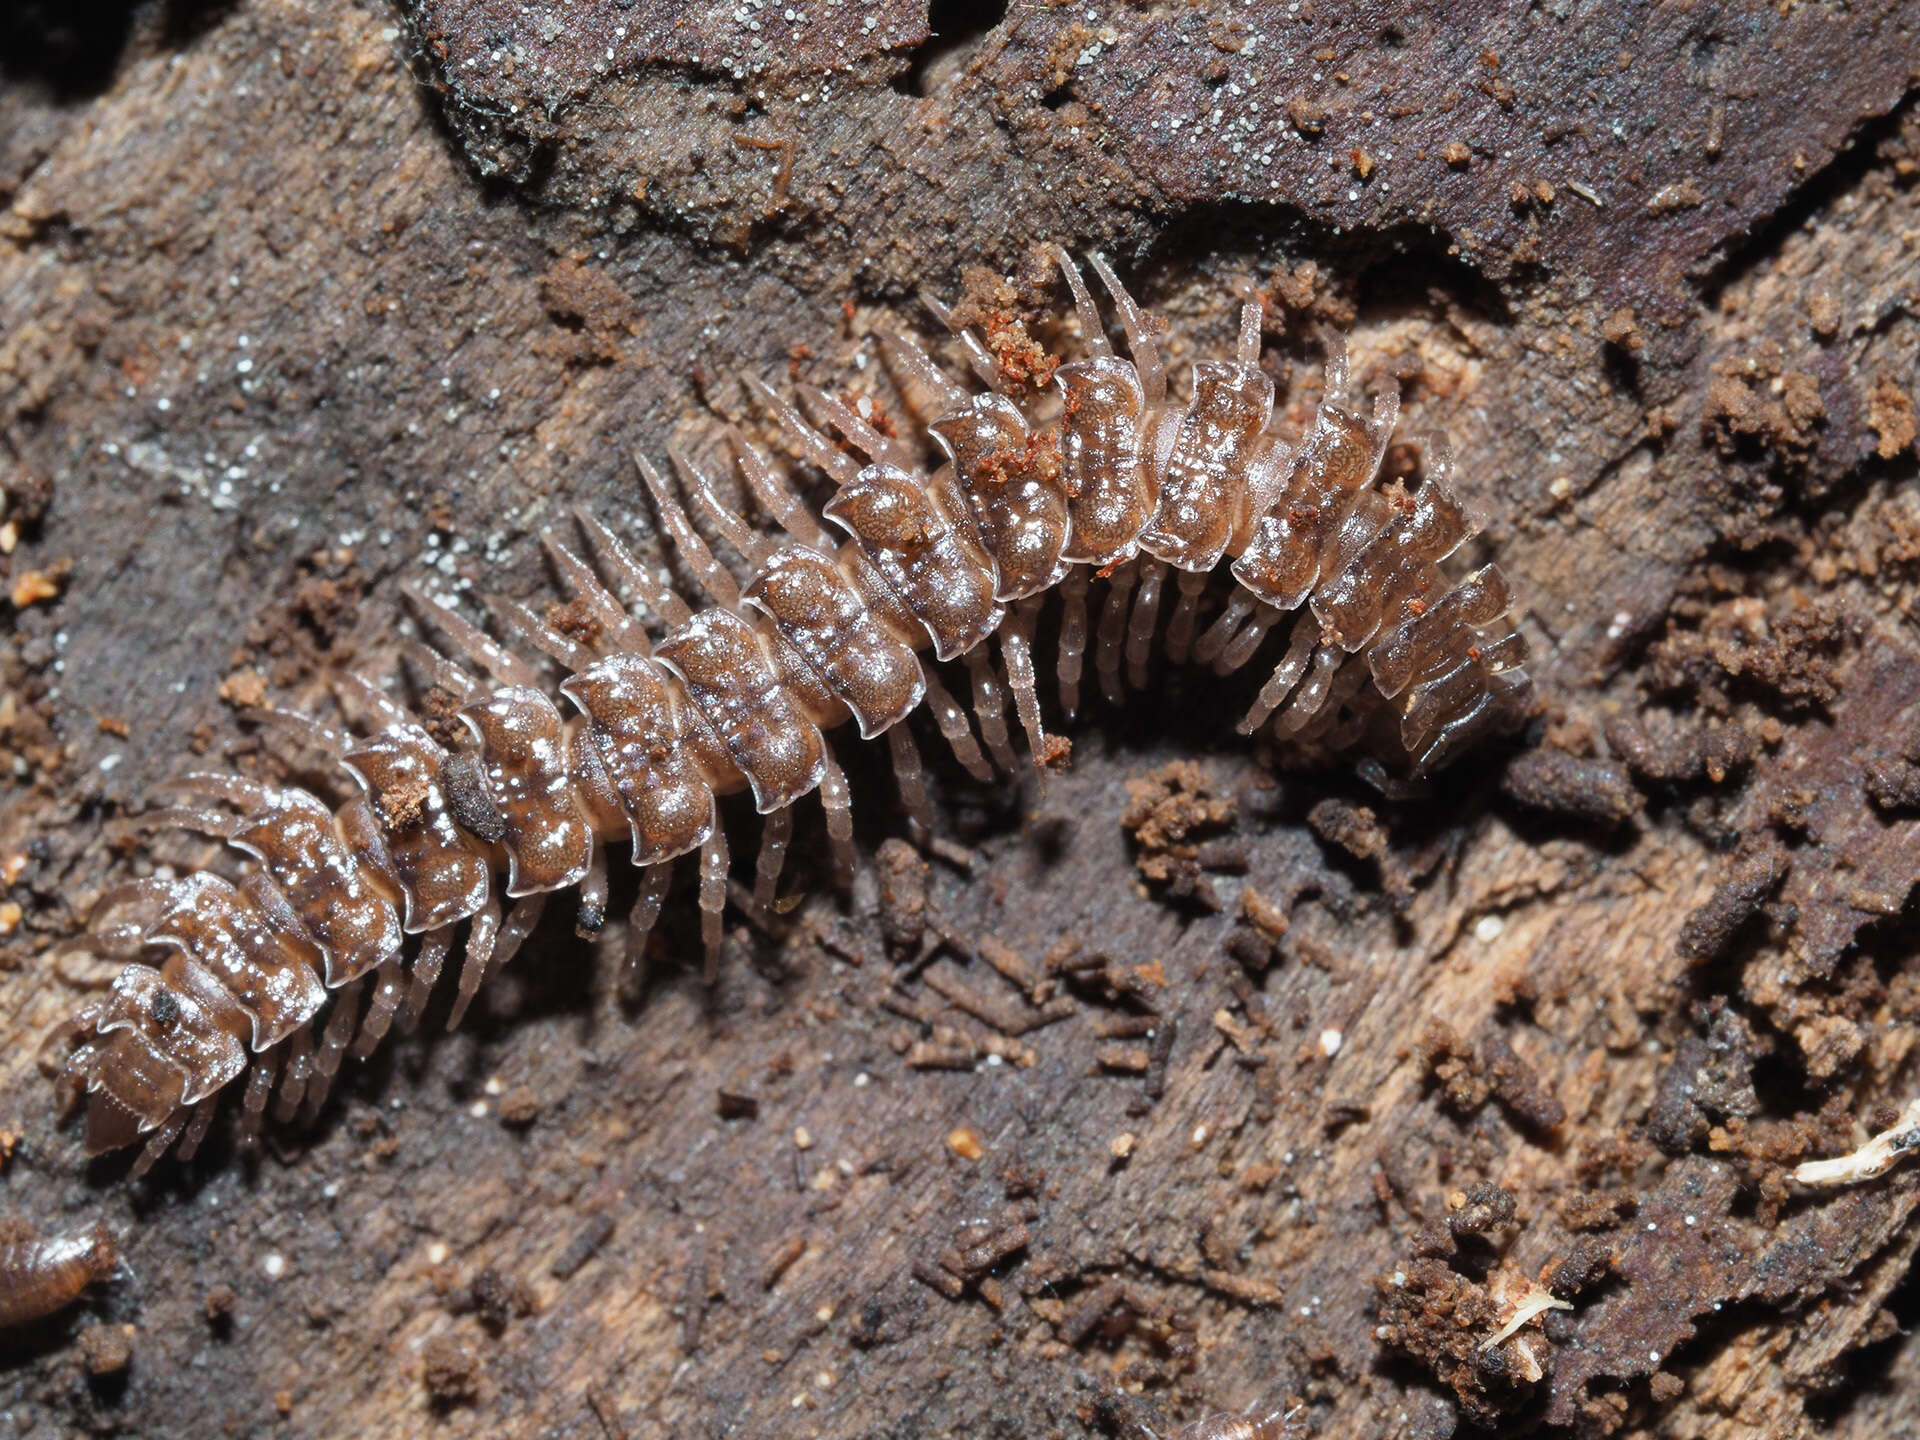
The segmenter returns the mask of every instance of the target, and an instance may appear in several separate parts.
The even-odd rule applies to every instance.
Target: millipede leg
[[[1289,728],[1299,739],[1306,740],[1322,737],[1334,728],[1341,709],[1368,678],[1367,662],[1362,654],[1348,656],[1324,687],[1324,693],[1314,705],[1312,712],[1290,725],[1292,710],[1282,717],[1280,722],[1283,732]],[[1331,659],[1337,662],[1337,652]],[[1300,698],[1306,698],[1304,689]]]
[[[1177,576],[1178,599],[1169,623],[1166,645],[1168,659],[1173,665],[1184,666],[1187,662],[1197,622],[1199,601],[1210,579],[1209,572],[1181,570]]]
[[[644,869],[640,891],[627,921],[621,988],[626,995],[636,994],[645,974],[647,944],[668,889],[672,867],[670,861]]]
[[[312,1070],[313,1042],[310,1027],[304,1026],[296,1031],[288,1043],[288,1060],[282,1071],[280,1088],[273,1113],[276,1122],[284,1124],[292,1120],[299,1108]]]
[[[1063,602],[1057,666],[1060,704],[1067,721],[1076,719],[1088,634],[1088,610],[1089,572],[1086,566],[1073,566],[1063,580],[1061,586]]]
[[[755,883],[753,893],[755,902],[762,910],[772,910],[779,878],[784,866],[792,835],[794,819],[793,807],[787,806],[764,816],[760,850],[756,864]]]
[[[993,668],[988,648],[983,644],[967,654],[966,659],[972,681],[975,711],[979,721],[982,736],[995,763],[1010,777],[1018,772],[1005,719],[1004,697],[999,677]]]
[[[400,959],[396,956],[384,964],[375,972],[373,994],[368,1010],[350,1050],[351,1057],[359,1061],[370,1055],[387,1033],[404,993]]]
[[[887,732],[897,785],[903,805],[912,823],[930,835],[934,821],[926,790],[922,760],[904,720],[893,725]]]
[[[456,927],[451,924],[426,933],[411,969],[410,986],[400,1016],[401,1033],[412,1033],[424,1011],[456,937]]]
[[[474,917],[468,934],[455,1002],[447,1024],[448,1031],[458,1028],[487,971],[502,921],[498,894],[490,894],[484,907]]]
[[[244,1150],[252,1150],[258,1143],[262,1119],[280,1064],[280,1049],[276,1047],[256,1057],[244,1094],[239,1129],[239,1143]]]
[[[502,927],[483,979],[497,975],[504,966],[512,960],[538,923],[550,896],[546,891],[519,897]]]
[[[975,779],[988,784],[994,779],[993,772],[974,737],[965,712],[946,689],[933,669],[923,666],[927,704],[956,758]]]
[[[1310,671],[1295,693],[1291,702],[1275,723],[1278,734],[1293,735],[1310,723],[1321,710],[1331,692],[1336,674],[1344,658],[1341,652],[1332,646],[1322,645],[1314,651]]]
[[[1259,649],[1270,629],[1285,612],[1263,602],[1256,605],[1254,616],[1232,639],[1214,663],[1215,674],[1230,674],[1245,665]]]
[[[825,816],[836,888],[844,895],[851,894],[857,860],[851,814],[851,795],[844,773],[829,748],[825,753],[826,772],[820,787],[820,795]]]
[[[216,1099],[211,1096],[193,1108],[191,1118],[179,1143],[176,1158],[182,1163],[190,1162],[204,1140],[217,1107]]]
[[[315,1055],[313,1080],[308,1085],[301,1112],[302,1124],[311,1124],[324,1104],[359,1018],[359,1006],[365,982],[364,977],[342,987],[336,994],[321,1043]]]
[[[132,1167],[131,1176],[136,1179],[146,1174],[157,1161],[164,1156],[181,1134],[187,1122],[187,1111],[181,1110],[176,1112],[154,1132]]]
[[[1140,583],[1127,633],[1126,653],[1129,684],[1136,690],[1144,691],[1146,687],[1148,662],[1157,625],[1161,594],[1168,569],[1164,561],[1148,559],[1140,564]]]
[[[1137,563],[1130,561],[1113,571],[1097,634],[1096,667],[1101,681],[1103,693],[1109,704],[1118,706],[1124,698],[1120,661],[1125,634],[1129,601],[1138,575]]]
[[[164,829],[181,829],[223,840],[230,838],[239,825],[237,819],[229,813],[199,807],[181,806],[168,806],[125,818],[118,822],[118,827],[130,831],[148,831]]]
[[[1199,664],[1213,664],[1222,654],[1240,626],[1254,610],[1256,602],[1250,592],[1237,588],[1221,613],[1201,635],[1193,649],[1193,660]]]
[[[609,883],[605,845],[596,837],[591,844],[589,867],[581,882],[574,933],[581,939],[591,939],[604,925],[608,906]]]
[[[1237,728],[1241,734],[1252,734],[1284,702],[1304,671],[1320,635],[1318,623],[1310,613],[1298,622],[1291,636],[1287,653],[1259,694],[1253,706]]]
[[[723,938],[722,922],[730,857],[716,797],[713,803],[710,835],[701,850],[699,900],[704,956],[704,978],[709,987],[717,981]]]
[[[1044,731],[1037,693],[1037,681],[1032,656],[1032,636],[1041,596],[1032,596],[1017,603],[1010,611],[1001,629],[1001,645],[1009,687],[1013,693],[1018,717],[1029,744],[1032,760],[1037,769],[1044,771],[1052,759],[1052,748]]]

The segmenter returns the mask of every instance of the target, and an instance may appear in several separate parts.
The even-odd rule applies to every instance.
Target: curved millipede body
[[[848,789],[827,736],[850,721],[862,738],[886,737],[906,807],[918,826],[931,825],[918,748],[904,721],[924,704],[961,764],[983,780],[1016,767],[1004,709],[1010,699],[1036,762],[1052,764],[1066,748],[1044,732],[1032,644],[1042,604],[1059,591],[1059,705],[1075,714],[1087,649],[1109,700],[1144,686],[1168,588],[1165,657],[1227,674],[1251,663],[1275,630],[1279,658],[1242,725],[1330,749],[1368,740],[1425,774],[1526,713],[1531,692],[1503,578],[1491,565],[1454,582],[1439,567],[1470,535],[1443,443],[1428,441],[1418,490],[1374,484],[1399,410],[1391,391],[1363,414],[1348,408],[1345,348],[1330,343],[1325,394],[1306,433],[1290,444],[1272,429],[1274,385],[1260,365],[1261,307],[1246,303],[1234,357],[1194,363],[1189,399],[1174,398],[1149,324],[1104,261],[1092,260],[1127,338],[1128,358],[1115,354],[1099,307],[1065,252],[1055,252],[1078,318],[1083,356],[1059,367],[1054,392],[1022,410],[976,336],[959,336],[987,390],[962,385],[901,334],[881,337],[945,461],[932,468],[844,401],[804,386],[792,400],[748,382],[792,447],[835,485],[820,519],[736,431],[726,437],[740,479],[785,534],[764,534],[727,508],[687,454],[671,451],[682,489],[748,575],[716,556],[662,474],[638,462],[663,527],[711,603],[697,610],[583,514],[585,552],[543,537],[571,601],[564,628],[507,599],[491,602],[498,622],[566,672],[561,680],[433,599],[408,593],[442,650],[411,641],[405,651],[450,704],[432,729],[368,675],[337,677],[342,728],[276,715],[333,754],[360,793],[336,812],[303,790],[229,776],[187,776],[174,805],[141,818],[222,838],[255,862],[238,884],[209,873],[136,882],[105,896],[82,943],[127,963],[105,998],[83,1011],[70,1072],[88,1093],[87,1144],[95,1153],[147,1139],[140,1169],[177,1142],[189,1154],[206,1130],[215,1094],[250,1069],[241,1111],[250,1138],[277,1087],[276,1115],[318,1109],[345,1053],[366,1054],[396,1020],[411,1026],[465,931],[454,1017],[527,936],[552,892],[578,887],[583,934],[606,919],[608,849],[623,845],[643,874],[627,945],[638,956],[662,904],[672,861],[699,852],[699,906],[709,975],[718,960],[730,861],[718,800],[744,791],[764,818],[750,912],[772,903],[800,799],[819,792],[840,883],[854,870]],[[969,717],[926,656],[965,667],[980,739]],[[1097,623],[1088,608],[1094,579],[1106,587]]]
[[[103,1224],[68,1237],[0,1243],[0,1330],[50,1316],[78,1299],[88,1286],[109,1276],[118,1264],[113,1238]]]

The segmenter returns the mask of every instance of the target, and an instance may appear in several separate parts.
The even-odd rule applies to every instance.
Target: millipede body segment
[[[1470,535],[1442,442],[1426,442],[1424,482],[1413,493],[1374,484],[1397,418],[1397,394],[1381,395],[1366,416],[1348,408],[1345,348],[1330,342],[1325,393],[1307,433],[1289,444],[1271,429],[1275,386],[1260,365],[1261,309],[1247,302],[1233,359],[1195,362],[1188,399],[1175,399],[1149,323],[1104,261],[1092,259],[1128,342],[1122,359],[1076,266],[1055,252],[1078,318],[1082,357],[1059,366],[1053,392],[1021,402],[976,335],[958,332],[983,391],[958,382],[905,336],[883,330],[881,340],[945,460],[935,467],[848,402],[803,385],[793,400],[748,383],[795,451],[835,485],[820,519],[737,431],[726,438],[741,479],[784,533],[766,534],[729,509],[687,453],[670,451],[685,493],[747,569],[745,582],[714,554],[664,477],[640,460],[664,529],[711,603],[698,611],[583,514],[586,555],[542,537],[572,602],[553,624],[512,600],[491,601],[498,622],[566,671],[562,681],[435,600],[408,593],[443,648],[404,646],[458,722],[434,729],[367,674],[337,677],[338,725],[273,714],[334,755],[360,793],[336,811],[302,789],[202,774],[176,782],[177,803],[140,818],[220,837],[255,862],[237,884],[210,872],[137,881],[104,896],[83,944],[127,963],[105,997],[79,1015],[70,1073],[87,1094],[87,1147],[97,1153],[147,1139],[138,1167],[203,1137],[217,1093],[244,1074],[243,1134],[251,1138],[271,1098],[280,1118],[321,1105],[345,1053],[368,1053],[395,1020],[413,1025],[466,928],[453,1020],[531,931],[549,894],[578,886],[583,934],[606,920],[609,847],[624,845],[643,874],[626,941],[637,958],[660,910],[673,860],[698,851],[703,940],[710,976],[719,954],[730,863],[718,798],[746,791],[765,820],[749,911],[772,903],[800,799],[820,793],[838,881],[855,867],[847,785],[825,734],[851,721],[863,739],[886,736],[905,807],[918,827],[933,823],[908,716],[925,705],[960,763],[983,780],[1016,767],[1005,713],[1008,695],[1037,764],[1055,763],[1066,747],[1044,732],[1032,644],[1043,603],[1059,591],[1059,707],[1074,715],[1088,648],[1108,700],[1144,686],[1169,582],[1175,594],[1162,645],[1169,661],[1237,671],[1280,629],[1279,658],[1242,725],[1331,749],[1365,741],[1425,774],[1526,713],[1531,692],[1503,578],[1492,565],[1452,582],[1439,567]],[[979,729],[949,690],[927,656],[965,667]],[[1093,580],[1106,585],[1097,623],[1089,610]]]
[[[92,1284],[109,1276],[117,1265],[117,1251],[107,1228],[97,1225],[86,1231],[61,1238],[20,1240],[0,1243],[0,1330],[47,1317],[70,1305]]]

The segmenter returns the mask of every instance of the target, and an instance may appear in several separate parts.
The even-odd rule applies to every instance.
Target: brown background
[[[0,1343],[0,1426],[22,1435],[1139,1436],[1220,1408],[1293,1403],[1317,1435],[1432,1437],[1476,1422],[1500,1432],[1885,1435],[1914,1422],[1913,1172],[1826,1197],[1782,1181],[1798,1158],[1846,1149],[1915,1093],[1917,811],[1896,792],[1920,751],[1920,521],[1913,444],[1920,309],[1920,9],[1911,4],[977,6],[725,0],[228,6],[34,2],[0,23],[0,448],[17,613],[0,710],[0,859],[19,909],[0,950],[5,1215],[56,1233],[104,1215],[123,1237],[128,1269],[83,1307]],[[1071,774],[1021,795],[938,774],[943,829],[979,849],[972,876],[935,864],[931,904],[961,945],[897,981],[869,902],[845,912],[806,863],[791,882],[812,891],[784,945],[742,931],[712,996],[691,973],[690,897],[676,891],[664,958],[635,1006],[559,910],[458,1035],[412,1038],[351,1073],[325,1121],[248,1162],[217,1134],[200,1160],[132,1186],[57,1128],[35,1050],[96,975],[53,952],[103,886],[152,861],[205,862],[185,838],[115,848],[108,823],[193,764],[287,773],[247,718],[262,697],[319,706],[327,667],[384,653],[396,582],[433,564],[447,586],[547,594],[534,533],[580,503],[644,539],[652,529],[624,457],[738,411],[740,370],[885,389],[867,328],[977,263],[1015,274],[1037,240],[1106,250],[1173,327],[1177,359],[1228,345],[1238,286],[1260,285],[1276,317],[1271,355],[1295,421],[1318,395],[1316,326],[1344,328],[1363,376],[1401,380],[1410,432],[1443,425],[1519,596],[1546,703],[1526,745],[1467,761],[1425,801],[1390,806],[1340,767],[1287,774],[1223,722],[1245,696],[1176,672],[1137,703],[1080,719]],[[1501,1296],[1570,1259],[1592,1271],[1572,1310],[1485,1360]],[[1194,844],[1141,825],[1156,772],[1216,803]],[[846,742],[866,854],[901,830],[882,767]],[[985,936],[1035,972],[1080,941],[1045,1014],[977,952]],[[1448,1197],[1492,1182],[1513,1196],[1511,1218],[1453,1241]],[[1276,947],[1240,915],[1248,892],[1287,921]],[[1170,1051],[1137,1034],[1148,1011],[1173,1021]]]

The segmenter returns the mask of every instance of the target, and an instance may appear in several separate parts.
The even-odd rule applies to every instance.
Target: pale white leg
[[[644,869],[640,891],[627,921],[622,988],[628,994],[636,993],[645,973],[647,944],[667,892],[672,870],[671,861]]]
[[[701,928],[705,958],[704,975],[706,983],[711,986],[717,981],[723,938],[722,922],[730,858],[717,800],[713,803],[710,836],[701,850],[700,864],[699,907],[701,911]]]
[[[1259,649],[1270,629],[1286,612],[1264,603],[1256,605],[1254,616],[1226,647],[1214,665],[1215,674],[1231,674],[1246,664]]]
[[[851,894],[856,861],[851,811],[851,793],[844,774],[829,748],[826,752],[826,772],[820,787],[820,795],[827,827],[836,888],[844,895]]]
[[[589,868],[581,883],[581,893],[576,914],[575,933],[579,938],[590,939],[599,932],[606,919],[609,885],[605,845],[597,837],[592,840]]]
[[[923,766],[919,752],[903,719],[887,731],[895,775],[902,802],[912,823],[930,834],[933,826],[933,816],[925,787]]]
[[[1119,705],[1124,698],[1120,661],[1125,634],[1129,601],[1138,575],[1138,563],[1130,561],[1115,569],[1109,580],[1109,588],[1097,635],[1096,665],[1105,697],[1110,704]]]
[[[1198,604],[1210,578],[1209,573],[1181,570],[1177,577],[1178,598],[1169,623],[1166,645],[1168,659],[1171,664],[1184,666],[1187,662],[1197,624]]]
[[[292,1035],[288,1042],[287,1062],[282,1070],[280,1087],[274,1110],[274,1120],[283,1124],[291,1121],[300,1106],[312,1068],[313,1042],[310,1027],[303,1026]]]
[[[278,1047],[256,1057],[244,1094],[239,1132],[239,1140],[243,1149],[251,1150],[257,1145],[263,1117],[280,1064],[280,1051]]]
[[[503,925],[486,973],[488,978],[497,974],[514,956],[536,926],[543,913],[549,897],[547,892],[526,895],[518,899]]]
[[[411,968],[410,986],[400,1018],[402,1033],[412,1033],[429,1001],[431,992],[440,975],[456,936],[456,926],[451,924],[426,933],[423,937],[420,950]]]
[[[1222,612],[1199,638],[1193,649],[1193,660],[1199,664],[1212,664],[1222,653],[1240,626],[1252,612],[1256,603],[1249,592],[1236,588]]]
[[[1341,708],[1368,677],[1366,661],[1362,655],[1356,654],[1346,658],[1326,685],[1312,712],[1299,722],[1290,724],[1293,710],[1282,716],[1279,725],[1283,733],[1290,730],[1302,739],[1312,739],[1324,735],[1333,728]],[[1301,696],[1296,698],[1296,705],[1307,695],[1304,688]],[[1338,655],[1336,651],[1330,660],[1337,663]]]
[[[1002,653],[1006,669],[1008,685],[1014,697],[1018,718],[1028,740],[1031,756],[1036,769],[1044,771],[1052,761],[1050,743],[1044,731],[1037,693],[1037,680],[1032,657],[1032,635],[1042,596],[1031,596],[1015,604],[1004,621],[1000,632]]]
[[[1331,692],[1336,672],[1346,657],[1336,647],[1323,645],[1314,652],[1310,670],[1294,695],[1292,701],[1276,722],[1276,729],[1282,736],[1296,733],[1315,717]]]
[[[1001,681],[993,666],[987,646],[983,643],[965,656],[972,681],[975,710],[988,751],[1002,771],[1010,776],[1016,773],[1017,765],[1005,719],[1005,701]]]
[[[794,819],[793,808],[788,806],[764,816],[760,850],[756,864],[754,900],[761,909],[770,911],[774,903],[778,881],[784,866],[792,835]]]
[[[1319,639],[1319,624],[1309,611],[1298,621],[1290,639],[1288,651],[1260,693],[1248,714],[1237,727],[1241,734],[1252,734],[1284,702],[1303,672]]]
[[[1060,585],[1063,602],[1057,669],[1060,701],[1065,718],[1070,721],[1076,718],[1088,636],[1088,609],[1089,573],[1086,566],[1073,566]]]
[[[1141,580],[1127,634],[1126,651],[1129,684],[1136,690],[1145,691],[1147,679],[1147,668],[1152,642],[1157,626],[1161,594],[1168,569],[1164,561],[1149,559],[1141,562],[1140,569]]]
[[[347,984],[337,991],[320,1046],[315,1056],[314,1077],[308,1086],[302,1110],[302,1124],[309,1124],[316,1118],[328,1095],[348,1044],[358,1023],[360,1001],[365,982],[364,977]]]
[[[383,964],[375,973],[372,999],[350,1053],[355,1060],[364,1059],[376,1048],[387,1032],[404,993],[400,959],[396,957]]]
[[[485,977],[500,928],[501,911],[498,893],[490,894],[484,907],[473,918],[467,938],[456,997],[446,1028],[450,1031],[457,1029]]]
[[[930,667],[923,666],[926,702],[957,760],[978,780],[989,783],[994,779],[993,772],[974,737],[966,714]]]
[[[177,1158],[182,1164],[191,1161],[204,1140],[217,1107],[217,1100],[211,1096],[193,1108],[192,1116],[179,1143]]]
[[[131,1176],[136,1179],[146,1174],[157,1161],[163,1157],[179,1137],[187,1122],[187,1111],[181,1110],[176,1112],[154,1132],[132,1167]]]

